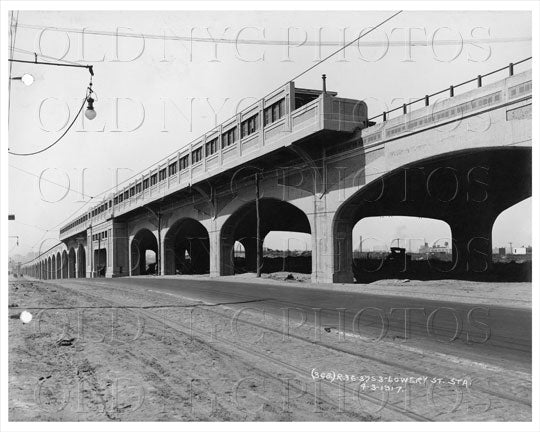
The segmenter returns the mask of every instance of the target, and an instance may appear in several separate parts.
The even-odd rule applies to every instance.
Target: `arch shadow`
[[[494,221],[501,212],[532,195],[532,180],[531,147],[490,147],[446,153],[399,167],[370,182],[344,202],[336,211],[332,225],[333,235],[333,281],[338,282],[353,282],[352,229],[359,220],[372,216],[404,216],[423,217],[441,220],[449,224],[452,232],[452,258],[454,265],[452,271],[440,276],[444,278],[483,279],[497,277],[493,272],[491,256],[492,252],[491,232]]]
[[[182,218],[174,223],[167,232],[164,239],[164,248],[165,274],[169,275],[180,274],[204,274],[209,273],[210,265],[210,250],[209,235],[206,229],[199,221],[189,218]]]
[[[158,243],[154,234],[146,228],[138,230],[131,242],[130,248],[131,258],[131,262],[130,275],[134,276],[139,275],[143,275],[156,274],[157,270],[157,262],[152,264],[147,264],[146,259],[146,251],[153,251],[157,257],[158,251]]]
[[[257,271],[257,247],[261,248],[267,234],[272,231],[287,231],[311,234],[311,226],[307,215],[297,207],[288,202],[273,198],[261,198],[259,202],[260,224],[260,245],[257,244],[257,229],[256,204],[254,200],[245,204],[229,216],[221,228],[220,239],[221,248],[220,253],[220,275],[230,275],[235,273],[234,250],[234,244],[237,240],[244,246],[245,254],[245,267],[251,271]]]

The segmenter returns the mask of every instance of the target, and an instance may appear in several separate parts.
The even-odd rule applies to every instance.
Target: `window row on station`
[[[83,215],[74,221],[64,227],[60,230],[60,233],[63,233],[75,227],[76,226],[81,224],[88,220],[90,216],[88,215],[90,214],[85,214]]]
[[[216,153],[219,149],[219,137],[215,137],[205,143],[205,145],[192,150],[191,154],[185,156],[163,168],[128,189],[114,198],[114,205],[120,203],[165,180],[169,177],[189,168],[189,166],[201,162],[204,158]],[[277,121],[285,115],[285,100],[281,99],[264,110],[264,122],[265,126]],[[240,125],[240,137],[244,138],[254,133],[260,129],[260,121],[258,113],[242,121]],[[221,138],[221,149],[225,148],[235,143],[238,139],[238,134],[237,127],[235,126],[222,133]]]
[[[92,240],[95,241],[100,241],[108,238],[108,234],[106,230],[92,235]]]
[[[154,186],[179,172],[188,169],[190,165],[196,164],[202,161],[206,157],[210,156],[218,152],[219,148],[224,149],[232,145],[237,142],[239,138],[245,138],[258,131],[261,127],[261,120],[259,114],[257,113],[241,121],[239,128],[235,125],[221,133],[221,147],[219,144],[219,137],[216,137],[206,142],[204,146],[193,149],[190,154],[184,156],[132,186],[128,189],[114,196],[113,200],[104,203],[62,229],[62,233],[82,223],[92,217],[96,216],[110,208]],[[282,118],[285,114],[285,99],[280,99],[263,110],[263,119],[264,126],[270,125]]]

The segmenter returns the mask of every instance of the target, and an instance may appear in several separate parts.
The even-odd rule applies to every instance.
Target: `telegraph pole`
[[[98,277],[102,276],[99,274],[101,273],[100,266],[101,261],[100,257],[101,241],[101,233],[99,233],[98,236],[98,244],[97,263],[96,265],[97,269],[97,277]]]
[[[262,248],[260,226],[260,215],[259,200],[260,196],[259,185],[259,174],[257,173],[255,174],[256,192],[255,198],[256,212],[256,232],[257,254],[257,271],[256,276],[261,278],[262,256]]]

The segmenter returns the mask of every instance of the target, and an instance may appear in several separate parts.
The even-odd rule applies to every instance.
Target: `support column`
[[[314,196],[314,214],[312,224],[313,228],[311,233],[312,239],[312,283],[332,283],[334,280],[334,248],[332,230],[332,226],[333,214],[327,213],[326,195],[320,199]]]
[[[220,236],[216,231],[216,237],[214,240],[218,250],[219,250],[219,253],[212,252],[212,247],[211,250],[211,273],[212,271],[212,260],[216,259],[217,268],[218,272],[216,275],[222,275],[222,276],[234,274],[234,261],[233,259],[234,253],[233,249],[234,245],[234,238],[231,236],[224,236],[221,239]],[[210,241],[212,245],[212,233]],[[218,255],[213,257],[212,255]]]
[[[129,255],[130,253],[126,227],[124,223],[120,223],[114,222],[111,230],[112,234],[110,239],[109,237],[108,259],[110,263],[110,272],[108,272],[107,277],[128,276],[130,271],[129,268]]]
[[[344,221],[338,221],[336,228],[334,231],[333,246],[333,250],[332,252],[334,265],[333,272],[333,278],[332,282],[339,283],[354,283],[354,275],[352,270],[353,264],[353,256],[352,231],[353,227],[351,223]]]
[[[230,265],[229,265],[227,260],[224,261],[223,255],[233,250],[228,241],[226,245],[222,245],[220,237],[220,229],[218,229],[217,222],[213,222],[212,227],[209,233],[210,271],[210,277],[216,277],[222,275],[232,274],[233,269],[229,270],[232,272],[228,272]]]
[[[448,222],[451,228],[452,236],[452,271],[459,275],[467,274],[467,276],[484,273],[490,271],[492,267],[492,230],[494,222],[494,218],[477,213],[478,214],[465,214]]]
[[[158,260],[159,264],[159,270],[158,268],[159,275],[164,275],[168,274],[166,271],[168,264],[166,261],[169,260],[169,252],[166,248],[165,238],[166,236],[166,232],[164,235],[163,230],[160,230],[160,235],[158,239],[160,242],[159,253],[160,251],[160,259]]]
[[[177,259],[174,241],[170,239],[166,239],[167,233],[162,234],[162,248],[161,248],[163,256],[162,257],[162,271],[164,275],[172,275],[176,274]]]
[[[128,239],[128,264],[129,276],[133,276],[137,273],[134,269],[135,264],[138,262],[138,257],[134,252],[133,250],[134,246],[133,241],[134,243],[134,236],[132,236],[132,237]]]

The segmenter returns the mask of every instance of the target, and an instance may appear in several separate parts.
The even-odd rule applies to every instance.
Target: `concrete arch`
[[[525,198],[525,199],[516,203],[501,211],[497,216],[494,222],[494,228],[501,223],[501,220],[507,219],[508,213],[515,212],[518,208],[520,213],[522,211],[527,211],[527,207],[528,208],[532,206],[532,200],[529,198]],[[530,230],[530,225],[529,227],[521,226],[516,226],[515,229],[517,230],[522,229],[526,230]],[[512,243],[513,246],[517,247],[524,246],[528,246],[526,245],[516,244]],[[504,242],[505,245],[509,246],[509,242]],[[532,219],[532,213],[529,213],[529,214]],[[507,240],[512,240],[511,238]]]
[[[333,239],[332,249],[333,259],[333,282],[352,282],[352,228],[360,219],[370,216],[416,216],[437,219],[447,222],[452,229],[453,251],[456,272],[469,271],[474,268],[487,270],[484,265],[491,260],[491,231],[495,218],[505,209],[530,196],[532,191],[531,147],[487,147],[446,153],[414,162],[395,169],[370,182],[344,202],[337,210],[332,223]],[[490,259],[478,256],[480,263],[474,263],[470,252],[474,249]]]
[[[134,237],[138,233],[142,230],[147,230],[151,232],[155,235],[157,231],[157,224],[154,220],[152,215],[152,218],[140,218],[129,223],[127,231],[130,238]]]
[[[191,218],[183,218],[173,223],[166,233],[164,239],[164,253],[165,274],[204,274],[209,272],[210,266],[210,244],[208,231],[201,222]]]
[[[72,246],[69,250],[68,255],[68,266],[67,277],[70,278],[75,278],[76,276],[76,254],[75,250]]]
[[[86,262],[86,252],[85,247],[81,244],[80,243],[77,249],[77,277],[80,278],[86,278],[87,265]]]
[[[246,262],[250,268],[256,267],[256,261],[257,247],[261,247],[265,236],[271,231],[284,231],[299,232],[311,234],[311,224],[306,213],[296,206],[288,202],[273,198],[263,198],[258,201],[261,218],[261,243],[257,246],[256,227],[256,205],[254,200],[244,204],[228,217],[221,227],[220,236],[220,275],[234,274],[234,253],[233,249],[235,241],[239,241],[244,247],[246,255]]]
[[[150,250],[154,252],[157,257],[158,251],[158,242],[156,237],[153,232],[146,228],[143,228],[137,231],[130,243],[130,275],[133,276],[137,275],[154,274],[156,269],[149,268],[146,262],[146,251]]]

